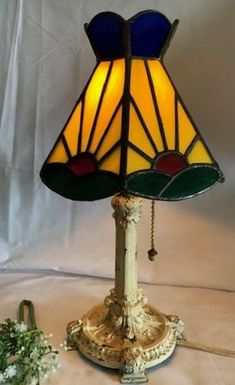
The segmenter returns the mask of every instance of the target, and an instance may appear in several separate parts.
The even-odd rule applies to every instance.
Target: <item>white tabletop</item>
[[[35,306],[38,327],[48,334],[53,333],[52,343],[59,348],[62,367],[59,372],[51,377],[50,385],[69,385],[73,384],[92,385],[107,385],[119,383],[118,371],[101,368],[84,358],[76,351],[66,352],[58,346],[65,338],[65,329],[68,322],[82,316],[90,307],[103,301],[104,297],[113,286],[113,281],[83,277],[53,276],[34,274],[9,273],[1,274],[0,287],[1,296],[0,303],[0,315],[1,321],[8,317],[15,319],[18,304],[23,299],[31,299]],[[235,350],[235,293],[226,291],[183,287],[140,284],[151,303],[167,314],[179,314],[185,323],[186,337],[193,341],[223,348]],[[163,364],[148,371],[149,384],[173,385],[234,385],[235,379],[235,359],[224,357],[180,347],[177,347],[172,357]]]

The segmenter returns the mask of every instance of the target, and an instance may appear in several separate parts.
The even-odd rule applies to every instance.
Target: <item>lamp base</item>
[[[104,304],[99,305],[94,307],[78,321],[73,321],[69,323],[67,329],[69,345],[80,350],[83,355],[94,362],[102,366],[112,368],[119,369],[122,375],[120,381],[123,383],[142,383],[147,382],[145,370],[164,361],[173,353],[177,339],[183,337],[184,323],[176,316],[166,316],[158,310],[147,304],[147,298],[142,294],[142,290],[138,288],[136,297],[125,297],[121,300],[116,297],[115,290],[111,290],[110,295],[105,298]]]
[[[176,316],[167,316],[149,305],[147,299],[137,285],[137,240],[136,225],[140,217],[140,209],[143,201],[138,197],[118,194],[112,198],[112,203],[116,225],[116,250],[115,273],[115,287],[105,299],[103,304],[92,308],[81,320],[70,322],[67,328],[69,345],[79,349],[83,355],[99,365],[120,370],[122,383],[142,383],[147,382],[146,369],[162,362],[168,358],[173,352],[176,344],[176,340],[183,337],[184,323]]]

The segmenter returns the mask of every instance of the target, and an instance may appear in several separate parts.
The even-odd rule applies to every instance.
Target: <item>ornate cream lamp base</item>
[[[145,370],[164,361],[173,353],[176,343],[176,339],[182,338],[183,330],[183,322],[176,316],[166,316],[156,309],[147,304],[147,299],[141,293],[141,288],[138,291],[138,300],[134,302],[123,300],[122,304],[115,297],[115,293],[112,289],[110,296],[106,297],[105,303],[94,307],[80,320],[69,323],[67,330],[69,338],[69,342],[70,346],[77,347],[84,356],[96,363],[102,366],[121,370],[121,383],[144,383],[148,381]]]
[[[142,205],[142,199],[138,197],[119,194],[112,198],[112,203],[116,225],[116,251],[115,274],[115,287],[105,299],[104,304],[92,308],[81,320],[70,322],[67,328],[69,345],[78,349],[89,359],[102,366],[119,369],[122,374],[121,383],[142,383],[147,381],[145,369],[163,362],[173,353],[177,339],[182,338],[183,332],[183,322],[176,316],[167,316],[147,304],[147,299],[137,285],[137,242],[136,225],[140,217],[140,209]]]

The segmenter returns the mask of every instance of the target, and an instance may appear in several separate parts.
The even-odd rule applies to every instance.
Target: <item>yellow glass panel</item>
[[[102,144],[97,154],[97,160],[101,159],[104,154],[111,149],[114,144],[119,140],[120,140],[121,135],[122,119],[122,108],[120,107],[116,115]]]
[[[101,62],[97,68],[91,79],[86,92],[85,97],[85,103],[83,123],[82,130],[82,134],[81,151],[85,151],[87,146],[92,126],[97,109],[100,98],[105,81],[108,71],[111,62],[105,61],[107,62]]]
[[[133,173],[133,172],[141,170],[150,169],[151,165],[151,163],[137,153],[131,148],[128,148],[127,161],[127,174]]]
[[[213,163],[213,162],[209,154],[202,141],[200,140],[198,140],[193,147],[190,153],[189,152],[188,159],[189,163],[209,163]]]
[[[116,149],[99,165],[99,169],[102,170],[106,171],[110,171],[116,174],[119,174],[120,164],[120,147],[119,147]]]
[[[156,144],[158,151],[162,151],[164,149],[161,135],[152,97],[148,79],[145,67],[144,61],[141,59],[133,59],[131,67],[131,75],[130,90],[131,94],[137,105],[153,140]]]
[[[81,107],[81,101],[75,109],[65,129],[64,134],[65,137],[72,156],[76,155],[77,151],[78,138],[80,125]]]
[[[91,146],[90,151],[94,153],[96,149],[101,137],[109,123],[112,116],[123,94],[124,81],[125,73],[125,63],[124,59],[119,59],[114,61],[112,69],[107,86],[103,99],[99,114]]]
[[[63,144],[62,140],[60,140],[56,145],[54,149],[47,162],[48,163],[54,163],[58,162],[60,163],[64,163],[68,161],[68,157]]]
[[[178,120],[179,140],[179,150],[183,155],[192,141],[196,133],[194,128],[188,117],[185,112],[182,105],[178,101]]]
[[[136,112],[134,108],[131,103],[130,107],[129,128],[129,141],[135,145],[150,157],[153,158],[157,155],[156,154],[140,122]]]
[[[152,79],[161,117],[163,124],[166,140],[169,149],[174,150],[175,148],[175,92],[173,87],[160,61],[156,60],[148,60],[148,63]]]

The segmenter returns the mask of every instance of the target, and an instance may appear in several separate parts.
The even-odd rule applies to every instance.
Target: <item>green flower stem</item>
[[[35,319],[35,315],[34,306],[32,302],[28,300],[24,300],[20,303],[18,313],[18,321],[26,323],[25,320],[25,307],[29,308],[28,309],[28,325],[29,329],[35,329],[37,328]]]

